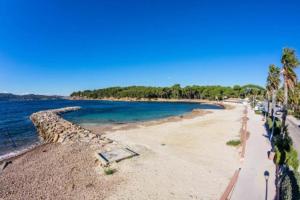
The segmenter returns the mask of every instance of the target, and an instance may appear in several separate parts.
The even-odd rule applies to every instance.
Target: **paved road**
[[[300,120],[299,120],[292,116],[288,116],[286,122],[288,126],[288,130],[289,134],[293,140],[293,145],[296,150],[297,150],[298,154],[298,158],[300,161]],[[281,114],[277,115],[278,114],[274,115],[280,119],[282,118]]]
[[[266,131],[264,127],[264,123],[262,120],[262,116],[254,114],[253,110],[249,110],[249,114],[248,129],[250,133],[250,137],[247,142],[246,148],[245,159],[241,166],[241,170],[240,175],[235,188],[232,195],[232,200],[273,200],[275,196],[276,191],[275,186],[275,166],[273,161],[269,160],[267,156],[268,151],[271,149],[271,145],[269,141],[266,137]],[[266,182],[264,174],[267,170],[269,174],[269,178],[268,182]]]
[[[298,158],[300,161],[300,129],[299,124],[300,126],[300,120],[296,120],[294,117],[290,116],[288,116],[287,121],[289,134],[293,140],[293,145],[296,150],[297,150],[298,154]]]

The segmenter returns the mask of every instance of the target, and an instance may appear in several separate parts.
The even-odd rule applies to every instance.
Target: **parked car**
[[[264,111],[264,106],[262,105],[256,105],[254,109],[254,111]]]

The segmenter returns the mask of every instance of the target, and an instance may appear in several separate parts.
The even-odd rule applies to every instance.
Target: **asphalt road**
[[[290,137],[293,139],[293,145],[296,150],[297,150],[298,154],[298,158],[300,161],[300,128],[298,123],[298,125],[292,122],[291,120],[287,119],[288,129]]]
[[[289,116],[286,121],[286,122],[288,126],[288,130],[289,134],[293,141],[293,145],[296,150],[298,153],[298,158],[300,161],[300,123],[296,124],[296,123],[289,119]],[[274,115],[277,117],[281,119],[281,114],[279,115]]]

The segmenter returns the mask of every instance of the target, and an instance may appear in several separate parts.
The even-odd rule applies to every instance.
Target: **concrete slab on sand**
[[[121,148],[117,147],[113,149],[108,151],[98,152],[96,153],[97,157],[102,163],[107,165],[108,164],[114,162],[118,162],[125,159],[133,157],[138,155],[137,153],[133,151],[128,148]]]

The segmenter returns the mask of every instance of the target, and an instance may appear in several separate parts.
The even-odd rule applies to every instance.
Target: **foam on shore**
[[[2,162],[2,161],[16,157],[28,152],[39,146],[43,145],[43,143],[39,142],[35,142],[37,143],[34,143],[21,149],[10,152],[0,156],[0,162]]]

